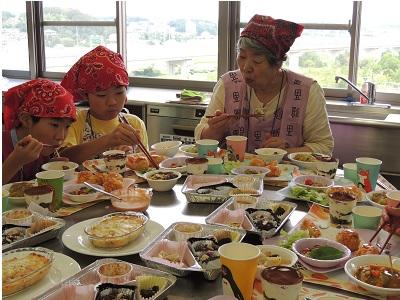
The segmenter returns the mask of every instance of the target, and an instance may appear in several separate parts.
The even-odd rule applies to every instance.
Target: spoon
[[[123,199],[113,194],[100,189],[86,182],[84,182],[85,185],[99,192],[104,194],[122,201]]]

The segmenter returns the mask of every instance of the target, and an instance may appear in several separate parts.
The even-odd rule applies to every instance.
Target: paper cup
[[[397,205],[400,201],[400,191],[394,190],[392,191],[387,192],[386,197],[387,195],[387,202],[388,206],[394,207],[398,206]]]
[[[65,174],[61,171],[44,171],[36,174],[37,182],[38,182],[38,186],[43,185],[49,185],[53,187],[54,192],[51,205],[50,204],[49,210],[51,211],[55,211],[61,208],[62,206],[63,184],[64,180],[63,179]]]
[[[372,206],[357,206],[352,209],[354,224],[354,228],[357,229],[370,229],[374,230],[378,228],[377,227],[381,218],[382,214],[382,210],[379,208]]]
[[[260,254],[260,249],[252,244],[232,242],[234,243],[223,244],[218,250],[220,255],[222,279],[223,294],[229,296],[233,296],[238,299],[251,300],[253,292],[253,286],[258,262],[258,258]]]
[[[262,286],[264,299],[287,300],[298,300],[303,280],[303,276],[301,272],[294,269],[295,268],[284,266],[272,266],[264,269],[261,273]]]
[[[218,158],[209,157],[208,160],[208,164],[207,173],[210,174],[220,174],[222,170],[222,163],[223,163],[222,159]]]
[[[196,141],[198,152],[198,156],[201,157],[206,157],[206,158],[210,157],[214,157],[216,156],[219,142],[217,140],[209,139],[201,139],[203,140],[198,140]]]
[[[9,191],[6,190],[2,190],[2,212],[4,212],[8,210],[8,205]]]
[[[371,192],[371,191],[375,190],[380,168],[382,161],[374,158],[361,157],[356,159],[357,166],[358,180],[358,187],[362,189],[367,193]]]
[[[245,161],[244,160],[244,155],[246,150],[247,142],[247,137],[241,136],[227,136],[226,138],[227,150],[232,152],[235,158],[241,162]]]
[[[356,185],[358,184],[357,163],[346,163],[344,165],[343,163],[344,178],[350,180]]]

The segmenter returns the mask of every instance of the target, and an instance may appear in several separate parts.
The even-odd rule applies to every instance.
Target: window
[[[288,55],[285,67],[317,79],[330,99],[342,99],[353,90],[343,81],[335,82],[335,75],[346,77],[360,87],[364,81],[373,81],[376,85],[378,103],[380,98],[390,103],[400,103],[400,23],[396,14],[400,9],[400,2],[390,1],[390,7],[371,1],[362,1],[334,3],[323,1],[307,1],[301,4],[291,1],[267,4],[261,0],[254,1],[184,2],[150,0],[137,5],[130,1],[107,1],[100,4],[90,1],[47,1],[21,2],[9,1],[2,4],[2,33],[3,76],[12,78],[17,77],[31,79],[38,77],[61,79],[76,60],[99,43],[121,53],[126,63],[132,86],[159,87],[178,89],[184,88],[211,91],[220,75],[236,67],[235,45],[240,32],[254,14],[263,14],[304,24],[305,28],[301,37],[297,39]],[[353,97],[358,97],[357,93],[353,92]]]

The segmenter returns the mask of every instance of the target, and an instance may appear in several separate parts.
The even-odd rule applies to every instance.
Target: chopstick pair
[[[154,161],[150,154],[147,150],[143,144],[140,140],[138,140],[139,144],[138,145],[141,150],[146,156],[152,165],[158,170],[159,168],[158,164]],[[129,122],[124,115],[120,113],[119,116],[120,121],[132,127]]]
[[[395,219],[393,225],[392,223],[392,228],[387,239],[386,240],[383,246],[382,246],[379,254],[381,254],[385,248],[392,236],[400,225],[400,217],[396,217],[398,218],[393,218]],[[384,221],[379,227],[375,233],[368,242],[371,243],[374,239],[383,228],[385,226],[390,224],[389,221]],[[400,206],[400,201],[396,206],[395,208],[399,208]]]
[[[229,118],[239,118],[252,117],[259,118],[257,117],[262,117],[265,115],[263,114],[232,114],[227,116]],[[206,116],[206,118],[213,118],[217,116],[214,115],[209,115],[211,116]]]

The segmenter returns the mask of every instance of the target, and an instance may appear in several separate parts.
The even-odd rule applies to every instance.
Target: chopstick
[[[379,254],[381,254],[385,248],[389,241],[392,236],[400,224],[400,217],[398,217],[392,226],[392,230],[390,231],[389,235],[381,249]],[[375,233],[371,238],[369,241],[370,244],[384,226],[388,225],[389,223],[388,221],[384,221],[379,227]],[[395,208],[399,208],[400,206],[400,201],[396,206]]]
[[[146,156],[147,158],[154,167],[158,170],[159,168],[158,164],[154,161],[150,154],[144,146],[142,142],[139,140],[138,139],[139,144],[138,145],[141,150]],[[124,115],[120,113],[119,116],[120,121],[132,127],[129,122]]]
[[[263,114],[231,114],[226,117],[231,118],[237,118],[254,117],[262,117],[265,115]],[[208,116],[204,116],[207,118],[212,118],[216,117],[215,115],[212,115]]]

